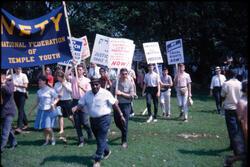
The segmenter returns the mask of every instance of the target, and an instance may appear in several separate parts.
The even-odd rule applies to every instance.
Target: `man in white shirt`
[[[191,90],[191,82],[192,82],[189,74],[185,72],[185,65],[183,64],[178,64],[178,70],[177,74],[174,79],[174,85],[176,90],[177,96],[178,104],[180,108],[180,117],[181,119],[184,114],[184,118],[183,120],[184,122],[188,122],[188,97],[189,99],[192,95]]]
[[[142,94],[144,97],[146,92],[146,98],[147,108],[149,119],[148,117],[147,123],[151,122],[153,119],[153,122],[157,122],[158,103],[158,97],[160,97],[160,79],[159,75],[155,72],[153,71],[154,67],[153,63],[148,65],[148,70],[149,70],[147,74],[145,75],[144,79],[144,83],[142,93]],[[154,109],[154,114],[152,117],[151,108],[151,99],[153,99]]]
[[[120,118],[123,123],[125,123],[125,119],[118,105],[118,102],[108,90],[101,88],[100,82],[99,78],[91,78],[91,86],[92,90],[86,92],[85,96],[81,97],[77,106],[73,107],[72,110],[74,112],[79,109],[81,109],[85,112],[87,111],[90,117],[91,128],[96,139],[97,145],[97,149],[94,158],[95,161],[93,167],[99,167],[101,159],[106,159],[110,156],[111,152],[109,149],[107,141],[108,130],[109,130],[111,122],[111,113],[112,109],[120,115]]]
[[[25,103],[27,96],[27,92],[28,84],[29,82],[26,74],[22,72],[22,68],[20,67],[16,68],[15,67],[15,72],[12,77],[14,85],[14,98],[18,111],[18,115],[17,128],[15,131],[19,133],[28,128],[28,122],[24,109]]]
[[[216,75],[213,76],[211,81],[210,88],[210,96],[212,96],[213,95],[215,99],[216,105],[217,110],[218,114],[222,114],[221,111],[222,102],[221,95],[221,88],[223,84],[226,80],[226,78],[222,73],[221,75],[221,71],[220,67],[217,66],[215,69]]]
[[[225,82],[224,83],[222,87],[221,95],[224,99],[223,106],[225,110],[225,119],[229,136],[230,142],[230,146],[233,150],[235,155],[244,155],[246,150],[244,150],[244,143],[243,139],[239,136],[241,131],[237,117],[236,108],[237,110],[237,104],[241,97],[242,92],[241,91],[241,82],[237,79],[236,78],[236,73],[231,69],[229,69],[227,73],[229,80]]]
[[[88,72],[88,76],[87,74],[88,78],[96,77],[94,78],[100,78],[101,76],[99,72],[100,68],[101,67],[99,67],[94,63],[90,63],[90,66]]]

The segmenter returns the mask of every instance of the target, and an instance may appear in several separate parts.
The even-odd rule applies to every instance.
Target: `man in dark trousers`
[[[149,64],[148,67],[148,73],[145,75],[144,79],[144,83],[142,93],[143,96],[147,95],[146,96],[146,100],[148,113],[149,119],[148,117],[147,123],[150,123],[153,119],[153,122],[157,122],[158,103],[158,97],[160,97],[160,79],[159,75],[155,72],[153,71],[154,67],[154,65],[153,64]],[[153,100],[154,108],[154,114],[152,117],[151,108],[151,99]]]
[[[94,161],[93,167],[100,167],[100,162],[102,158],[106,159],[110,156],[111,152],[111,151],[108,146],[107,139],[108,131],[110,127],[111,121],[111,115],[112,107],[114,111],[119,113],[121,121],[125,124],[125,120],[121,111],[118,105],[118,102],[108,90],[101,88],[101,86],[99,78],[92,78],[90,84],[91,82],[91,86],[92,90],[86,92],[86,94],[80,98],[78,105],[72,108],[72,112],[74,112],[81,108],[83,111],[88,113],[90,117],[90,120],[91,128],[96,139],[97,145],[97,149],[94,156],[95,163]]]
[[[6,78],[6,75],[5,70],[1,70],[1,151],[2,153],[9,140],[10,146],[10,148],[14,149],[17,145],[17,142],[15,138],[13,129],[12,128],[12,123],[16,113],[16,111],[14,99],[14,85],[12,81],[12,80]]]
[[[120,78],[118,82],[118,86],[116,91],[115,88],[116,83],[112,84],[112,93],[116,95],[119,102],[119,106],[121,110],[126,121],[125,125],[121,122],[119,113],[115,112],[114,115],[114,119],[116,126],[120,129],[122,136],[122,146],[123,148],[127,148],[128,146],[127,142],[128,126],[128,122],[131,110],[131,104],[132,100],[135,95],[134,84],[128,77],[128,71],[126,68],[122,68],[120,71]]]

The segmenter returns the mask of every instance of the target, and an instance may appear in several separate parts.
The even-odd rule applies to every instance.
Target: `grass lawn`
[[[158,113],[159,118],[157,123],[145,123],[147,116],[142,116],[141,112],[145,109],[146,103],[144,98],[135,100],[134,103],[135,116],[129,122],[128,145],[128,150],[121,149],[120,142],[120,134],[113,121],[109,135],[109,143],[112,153],[109,159],[102,161],[102,166],[109,167],[200,167],[219,167],[223,166],[223,160],[226,155],[233,154],[228,148],[229,142],[224,117],[215,113],[215,103],[212,98],[203,93],[197,93],[193,95],[194,105],[190,108],[189,117],[189,122],[185,123],[177,119],[179,112],[177,106],[176,97],[173,96],[171,100],[172,108],[172,118],[168,120],[163,119],[161,109]],[[92,166],[92,161],[89,157],[96,151],[96,146],[95,141],[88,142],[84,147],[78,148],[77,146],[76,133],[69,120],[65,120],[65,132],[69,143],[65,144],[58,139],[58,130],[56,130],[57,142],[56,146],[41,146],[44,142],[44,137],[42,131],[34,131],[33,128],[27,133],[16,135],[19,146],[14,150],[6,150],[1,156],[1,162],[3,167],[35,167],[39,166],[50,167],[75,167]],[[35,98],[35,91],[30,91],[30,95],[25,107],[27,114]],[[33,127],[35,116],[35,111],[29,119],[29,126]],[[239,162],[234,166],[240,166]],[[171,94],[176,94],[173,90]],[[85,130],[84,134],[86,138]]]

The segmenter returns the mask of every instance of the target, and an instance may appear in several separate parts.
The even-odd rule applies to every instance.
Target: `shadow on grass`
[[[77,138],[78,137],[66,136],[66,138],[68,142],[67,141],[66,145],[70,145],[77,146],[79,144]],[[95,145],[96,143],[96,142],[95,138],[90,140],[91,139],[84,138],[85,145],[86,144],[91,145]],[[58,141],[60,141],[65,144],[62,140],[59,139],[59,135],[58,137],[57,135]],[[69,142],[70,141],[72,142]]]
[[[64,163],[77,163],[82,165],[86,165],[87,167],[91,167],[93,163],[91,160],[91,156],[51,156],[44,158],[42,162],[39,164],[42,166],[47,164],[45,163],[56,161],[60,161]]]
[[[222,149],[212,150],[213,149],[207,150],[203,149],[197,150],[189,150],[179,149],[178,151],[183,154],[192,154],[200,156],[220,156],[220,153],[227,151],[231,150],[229,149],[231,148],[226,148]]]
[[[130,121],[139,122],[141,123],[146,122],[147,118],[148,117],[142,116],[137,115],[131,118],[129,118]]]
[[[212,114],[217,114],[217,110],[200,110],[197,112],[202,112]]]
[[[32,146],[30,145],[35,146],[42,146],[42,144],[46,141],[43,139],[39,140],[35,140],[29,141],[18,141],[18,145],[24,145],[25,146],[29,145]]]
[[[121,139],[121,137],[116,137],[116,138],[109,140],[108,143],[110,145],[121,145],[121,143],[117,143],[116,141]]]

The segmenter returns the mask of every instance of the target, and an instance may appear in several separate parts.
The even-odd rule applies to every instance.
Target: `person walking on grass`
[[[75,112],[80,109],[81,109],[85,112],[89,112],[88,113],[90,117],[91,128],[93,132],[96,139],[97,145],[97,149],[94,156],[93,155],[94,161],[93,167],[99,167],[101,159],[106,159],[110,156],[111,152],[108,145],[107,140],[108,131],[110,127],[111,121],[111,115],[112,107],[115,112],[117,112],[120,117],[122,123],[125,124],[125,119],[122,112],[118,106],[118,102],[109,91],[102,88],[101,87],[99,78],[91,78],[91,86],[92,90],[86,92],[86,93],[79,101],[78,105],[72,108],[72,111]]]
[[[59,97],[60,100],[59,101],[56,105],[61,107],[62,116],[59,116],[59,125],[60,129],[59,133],[61,136],[64,132],[64,118],[68,118],[72,123],[74,127],[74,123],[73,114],[71,110],[72,103],[72,99],[71,95],[72,91],[72,87],[71,83],[66,80],[65,77],[64,72],[60,71],[59,71],[57,75],[57,78],[58,82],[56,82],[54,88]]]
[[[236,72],[231,69],[229,69],[227,73],[228,80],[222,85],[221,96],[224,98],[223,107],[225,111],[225,119],[229,137],[230,143],[230,148],[232,148],[235,156],[240,158],[241,157],[243,158],[246,153],[246,149],[244,141],[243,132],[239,121],[237,117],[237,111],[236,113],[238,101],[240,100],[241,96],[241,90],[242,86],[240,81],[236,78]]]
[[[12,123],[16,113],[16,111],[14,99],[14,85],[12,80],[6,78],[6,72],[5,70],[1,70],[1,153],[3,152],[8,142],[10,143],[10,148],[13,149],[17,146],[17,142],[15,137],[14,132],[12,128]]]
[[[244,140],[244,154],[227,156],[225,159],[224,164],[224,166],[231,166],[237,161],[242,161],[242,165],[243,167],[247,167],[248,165],[247,160],[248,150],[247,152],[248,140],[248,107],[247,92],[248,82],[249,81],[245,80],[243,81],[242,82],[242,95],[237,104],[236,115],[237,113],[237,123],[239,127],[239,131],[238,136],[239,134],[238,140],[236,140],[236,144],[239,139],[240,139],[240,141]],[[234,151],[237,152],[237,150]]]
[[[73,100],[71,108],[77,105],[80,98],[84,96],[87,91],[91,90],[90,81],[90,79],[85,77],[84,74],[84,68],[82,64],[80,64],[76,66],[77,70],[78,78],[74,76],[74,75],[72,72],[72,68],[69,69],[66,74],[66,78],[71,82],[72,88],[72,96]],[[91,140],[93,139],[93,135],[90,126],[89,121],[89,117],[87,113],[80,110],[78,110],[73,113],[73,114],[75,125],[76,132],[78,137],[78,147],[83,147],[85,143],[84,138],[82,131],[82,126],[83,124],[83,128],[86,130],[88,137],[88,139]],[[70,74],[71,72],[71,76]]]
[[[122,123],[120,117],[119,113],[117,112],[114,113],[114,120],[116,125],[120,130],[122,135],[121,140],[122,146],[123,148],[127,148],[128,146],[127,142],[128,126],[129,117],[131,112],[131,104],[132,100],[135,95],[134,85],[128,75],[128,71],[126,68],[122,68],[120,71],[120,78],[118,82],[118,83],[117,91],[115,87],[116,83],[113,83],[112,89],[112,93],[117,96],[118,102],[118,104],[124,117],[126,121],[125,124]]]
[[[22,130],[24,130],[28,128],[28,120],[24,109],[25,103],[27,96],[27,90],[29,81],[26,74],[22,72],[22,68],[20,67],[16,68],[15,67],[15,72],[12,77],[15,88],[14,89],[14,98],[18,111],[17,129],[16,127],[15,131],[18,133],[22,133]]]
[[[188,122],[188,103],[189,97],[190,99],[192,95],[191,90],[191,82],[192,82],[189,74],[185,72],[185,65],[183,64],[178,64],[178,70],[176,75],[174,79],[174,85],[177,93],[177,97],[178,103],[180,110],[180,116],[178,117],[182,118],[184,114],[184,118],[183,120],[184,122]]]
[[[131,68],[132,69],[128,70],[128,76],[131,81],[132,81],[134,89],[135,94],[132,99],[131,104],[131,108],[130,117],[134,117],[135,113],[134,114],[133,104],[133,100],[136,98],[138,98],[137,94],[136,83],[136,76],[135,71]]]
[[[171,92],[171,88],[173,84],[172,79],[170,75],[168,75],[168,70],[165,66],[162,71],[161,82],[161,92],[160,99],[161,107],[163,114],[166,118],[170,118],[171,114],[170,106]]]
[[[38,111],[37,112],[35,121],[34,126],[35,129],[43,129],[45,138],[45,143],[43,144],[44,146],[49,144],[50,142],[52,146],[53,145],[57,144],[56,143],[53,130],[54,127],[55,129],[57,117],[55,108],[57,103],[59,100],[58,95],[54,89],[49,86],[48,85],[48,80],[46,76],[45,75],[41,75],[38,79],[38,85],[40,89],[37,92],[37,99],[36,103],[31,109],[29,113],[30,114],[37,107],[38,107]]]
[[[222,102],[221,95],[221,89],[223,84],[226,80],[226,78],[222,73],[221,75],[221,71],[220,67],[217,66],[215,69],[216,75],[213,76],[211,81],[210,88],[210,96],[212,96],[213,95],[215,99],[217,111],[218,114],[222,114],[221,111]]]
[[[146,99],[148,115],[149,117],[147,121],[147,123],[149,123],[153,120],[155,122],[157,122],[158,103],[158,98],[160,95],[160,79],[159,75],[155,72],[153,71],[154,67],[154,65],[153,64],[149,64],[148,67],[148,72],[145,76],[144,79],[144,83],[142,91],[142,95],[145,96],[146,94]],[[151,99],[153,99],[154,109],[154,114],[152,117],[151,108]]]

